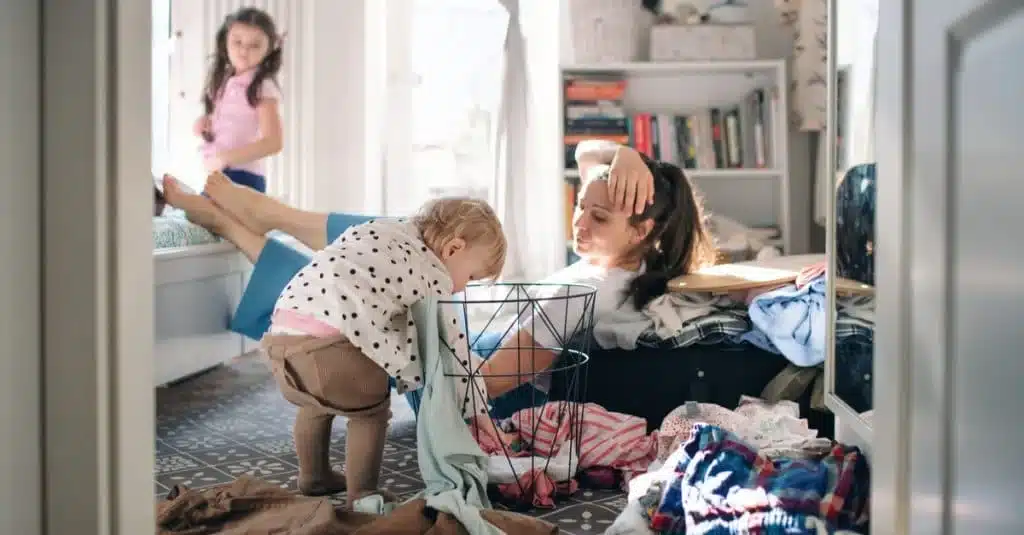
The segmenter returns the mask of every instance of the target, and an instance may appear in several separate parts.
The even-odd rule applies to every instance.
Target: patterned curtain
[[[781,23],[792,31],[794,38],[794,57],[791,69],[792,121],[795,127],[802,131],[824,131],[826,123],[827,79],[827,45],[828,39],[827,0],[775,0],[775,5],[780,14]]]

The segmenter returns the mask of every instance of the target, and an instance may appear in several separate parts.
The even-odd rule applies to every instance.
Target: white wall
[[[40,9],[38,2],[3,2],[0,6],[0,91],[0,407],[0,533],[26,535],[41,533],[41,410],[40,373],[41,364],[40,283],[40,149],[39,78]]]

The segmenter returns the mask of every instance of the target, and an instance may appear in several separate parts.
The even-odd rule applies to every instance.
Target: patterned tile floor
[[[175,483],[197,488],[227,482],[246,474],[295,490],[297,467],[291,431],[294,408],[280,396],[266,367],[257,357],[247,356],[206,373],[171,386],[159,389],[157,393],[157,416],[155,493],[162,497]],[[417,464],[414,415],[403,397],[396,396],[392,405],[394,414],[385,452],[382,485],[399,496],[408,497],[424,488]],[[614,491],[582,490],[553,509],[538,509],[528,512],[558,525],[563,532],[570,535],[600,533],[612,522],[625,505],[625,495]],[[336,421],[332,443],[333,460],[339,468],[344,460],[343,446],[344,426]],[[344,494],[331,498],[339,502],[344,500]]]

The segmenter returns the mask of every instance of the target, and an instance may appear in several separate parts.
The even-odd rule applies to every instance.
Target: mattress
[[[181,211],[167,209],[162,216],[153,216],[153,237],[155,250],[217,243],[221,240],[201,226],[189,222]]]
[[[688,401],[714,403],[733,410],[742,396],[760,396],[763,388],[789,364],[785,357],[745,344],[695,344],[677,349],[639,348],[634,350],[602,349],[593,341],[581,385],[567,373],[554,373],[550,399],[592,402],[612,411],[646,418],[649,431],[656,429],[669,412]],[[798,400],[802,416],[823,436],[832,437],[834,423],[830,413],[810,409],[811,388]]]

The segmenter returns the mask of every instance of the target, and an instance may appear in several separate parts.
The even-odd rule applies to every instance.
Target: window
[[[503,55],[508,14],[497,0],[413,0],[409,33],[401,31],[402,24],[389,24],[388,45],[399,49],[397,54],[388,53],[393,62],[389,85],[390,108],[386,150],[385,211],[392,215],[408,215],[429,198],[445,195],[467,195],[494,201],[495,189],[494,140],[503,79]],[[406,12],[388,15],[392,19],[410,15]],[[405,110],[408,116],[404,118],[394,110]]]
[[[151,90],[152,106],[152,172],[154,177],[160,177],[168,166],[170,146],[169,135],[170,129],[169,120],[170,94],[169,86],[171,46],[170,0],[152,0],[152,86]]]

